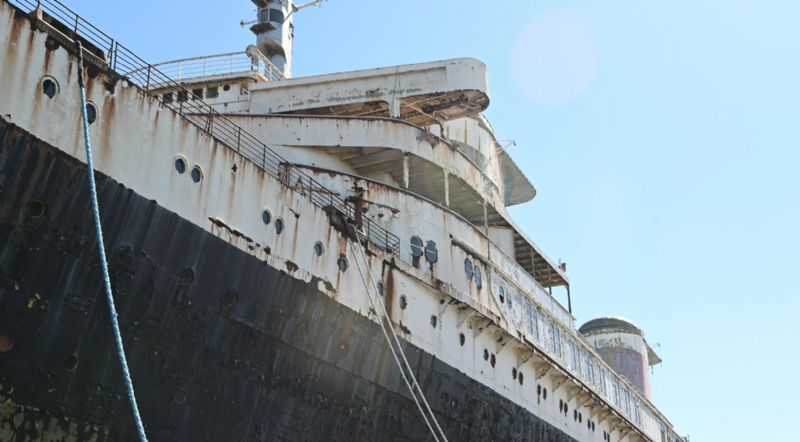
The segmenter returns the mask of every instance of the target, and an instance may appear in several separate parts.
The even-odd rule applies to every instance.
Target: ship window
[[[464,333],[460,333],[459,336],[459,341],[461,346],[464,346],[465,342],[465,337]]]
[[[496,363],[496,359],[495,354],[491,354],[490,361],[491,366],[494,367]]]
[[[86,116],[88,124],[93,124],[97,119],[97,109],[94,104],[90,103],[87,103],[86,108]]]
[[[520,385],[523,385],[523,373],[520,371],[518,375],[518,381]]]
[[[436,263],[438,260],[438,251],[436,245],[434,241],[428,241],[425,248],[425,255],[427,260],[431,263]]]
[[[230,90],[230,86],[229,84],[225,84],[223,87],[223,91],[227,91],[226,92]]]
[[[41,86],[42,84],[42,92],[50,99],[54,98],[54,97],[58,92],[58,84],[53,78],[49,77],[45,77],[42,81]]]
[[[181,157],[177,157],[175,160],[175,167],[176,171],[180,174],[184,173],[187,167],[187,163],[185,159]]]
[[[547,400],[547,389],[545,388],[543,388],[542,395],[543,399]]]
[[[384,285],[382,282],[378,282],[376,286],[377,288],[378,294],[382,296],[384,293]]]
[[[477,288],[480,290],[482,287],[482,277],[480,268],[476,265],[474,268],[474,276]]]
[[[177,101],[180,102],[184,102],[188,101],[188,91],[184,90],[181,90],[177,92]]]
[[[401,296],[399,301],[401,309],[406,309],[407,305],[407,299],[405,295],[401,295]]]
[[[324,252],[324,247],[322,243],[318,241],[314,244],[314,252],[316,256],[321,256]]]
[[[203,89],[201,88],[197,88],[192,90],[192,99],[194,100],[198,100],[203,98]]]
[[[513,367],[512,370],[512,377],[515,381],[517,378],[517,371],[515,367]]]
[[[498,290],[499,292],[499,299],[501,304],[505,302],[505,290],[504,286],[501,285]]]
[[[338,267],[341,272],[345,272],[346,271],[348,267],[348,263],[347,259],[344,255],[340,255],[340,256],[337,262]]]
[[[173,101],[173,93],[169,92],[168,93],[164,93],[162,96],[162,101],[167,104],[172,103]]]
[[[202,180],[203,174],[201,169],[199,166],[195,165],[192,170],[191,172],[191,176],[192,180],[196,183],[198,183]]]
[[[272,219],[272,215],[270,211],[268,209],[264,209],[261,215],[262,222],[266,225],[269,225]]]
[[[206,97],[209,98],[215,98],[219,96],[218,86],[211,86],[206,89]]]
[[[468,280],[472,280],[474,274],[474,270],[472,261],[468,258],[464,261],[465,272]]]
[[[412,236],[410,242],[411,246],[411,250],[412,256],[417,257],[421,257],[423,250],[423,242],[421,238],[417,236]]]
[[[276,218],[274,223],[276,234],[280,235],[284,229],[284,221],[280,218]]]
[[[270,9],[269,12],[269,21],[279,23],[283,23],[284,21],[284,16],[282,11],[277,9]]]
[[[47,205],[43,200],[39,199],[34,199],[29,202],[27,206],[28,212],[33,218],[37,218],[41,217],[45,215],[47,211]]]
[[[488,361],[489,357],[489,353],[487,349],[484,349],[483,355],[483,359]]]
[[[431,326],[435,329],[438,321],[438,319],[436,315],[432,315],[430,319]]]

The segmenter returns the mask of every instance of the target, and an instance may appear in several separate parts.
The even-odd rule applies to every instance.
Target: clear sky
[[[797,116],[800,99],[800,2],[771,0],[572,1],[330,0],[321,8],[306,9],[296,17],[295,76],[471,56],[488,63],[492,106],[486,112],[500,138],[517,141],[509,151],[540,192],[533,201],[511,210],[516,220],[552,258],[567,260],[572,287],[574,311],[579,323],[600,315],[621,315],[635,320],[665,361],[654,370],[654,401],[682,434],[689,434],[693,441],[796,441],[798,382],[797,330],[800,230],[800,123]],[[135,2],[65,0],[68,4],[149,61],[241,50],[255,39],[237,23],[255,16],[248,0],[142,0]]]

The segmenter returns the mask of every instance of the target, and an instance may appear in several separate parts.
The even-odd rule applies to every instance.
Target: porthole
[[[520,371],[518,374],[518,381],[520,385],[523,385],[523,373]]]
[[[568,414],[568,405],[565,401],[564,406],[564,413],[566,417]]]
[[[512,369],[512,377],[515,381],[517,378],[517,371],[515,367],[513,368]]]
[[[501,285],[498,290],[499,294],[499,299],[501,304],[505,303],[505,290],[504,286]]]
[[[181,174],[185,173],[187,166],[187,162],[184,158],[179,156],[175,158],[174,163],[175,170],[180,174]]]
[[[547,400],[547,389],[545,388],[543,388],[542,395],[543,399]]]
[[[495,354],[491,354],[490,359],[490,365],[493,367],[495,367],[496,363],[496,358]]]
[[[559,411],[563,411],[563,402],[560,398],[559,403]]]
[[[97,119],[98,113],[97,109],[95,105],[91,103],[87,103],[86,108],[86,118],[89,125],[93,124]]]
[[[284,221],[280,218],[276,218],[274,222],[274,226],[275,228],[276,234],[280,235],[283,232],[284,228]]]
[[[58,84],[53,77],[46,77],[42,80],[41,85],[42,89],[42,93],[50,99],[54,98],[55,95],[59,92],[59,88]]]
[[[341,272],[345,272],[348,268],[348,262],[347,258],[343,255],[340,255],[337,262],[338,267]],[[277,222],[279,220],[276,220],[276,224]]]
[[[434,241],[427,241],[425,249],[425,256],[427,261],[431,263],[436,263],[438,260],[438,251],[436,245]]]
[[[77,368],[78,364],[78,358],[76,354],[72,354],[68,356],[67,356],[64,361],[64,366],[65,370],[71,372],[75,370]]]
[[[579,423],[582,423],[582,413],[579,412],[578,415],[578,419]]]
[[[591,430],[591,421],[587,421],[587,428]]]
[[[537,385],[537,395],[541,395],[542,390],[541,385]]]
[[[191,171],[191,175],[190,173],[192,179],[195,183],[199,183],[202,179],[203,177],[203,173],[201,168],[197,165],[195,165]]]
[[[408,304],[407,303],[407,299],[405,295],[401,295],[399,302],[400,302],[400,306],[402,310],[406,309]]]
[[[464,346],[465,344],[465,335],[464,333],[460,333],[459,336],[459,341],[461,346]]]
[[[473,265],[472,261],[468,258],[466,258],[464,262],[464,266],[466,275],[468,280],[471,281],[473,277],[474,273]]]
[[[322,243],[318,241],[314,244],[314,252],[316,256],[321,256],[324,252],[324,247]]]
[[[228,91],[230,90],[230,86],[229,84],[225,84],[224,86],[223,84],[223,90],[227,92]]]
[[[261,217],[263,224],[268,225],[269,225],[272,219],[272,215],[270,211],[268,209],[264,209],[262,212]]]
[[[29,201],[27,205],[27,210],[31,217],[35,218],[39,218],[45,215],[47,211],[47,204],[41,199],[34,199]]]
[[[578,414],[577,410],[573,410],[573,417],[576,422],[577,420],[577,412]]]
[[[430,319],[431,326],[434,328],[436,328],[438,322],[438,318],[436,315],[432,315]]]
[[[483,355],[483,359],[487,361],[489,360],[489,353],[487,349],[484,349]]]
[[[378,282],[376,286],[377,288],[378,294],[382,296],[384,293],[384,285],[382,282]]]
[[[410,240],[411,252],[413,257],[420,257],[423,252],[423,242],[421,238],[417,236],[412,236]]]
[[[482,287],[482,276],[480,268],[478,265],[474,266],[474,276],[476,284],[477,289],[480,290]]]

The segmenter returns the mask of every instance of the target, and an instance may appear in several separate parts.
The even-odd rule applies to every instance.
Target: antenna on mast
[[[282,72],[285,78],[291,78],[292,56],[292,51],[294,35],[293,17],[296,12],[309,7],[321,5],[324,0],[317,0],[295,5],[292,0],[250,0],[257,6],[257,19],[252,22],[241,21],[241,25],[246,26],[251,24],[250,29],[257,37],[256,47],[263,54]]]

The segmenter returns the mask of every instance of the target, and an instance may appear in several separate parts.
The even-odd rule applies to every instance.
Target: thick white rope
[[[356,247],[355,241],[350,240],[351,246],[355,260],[362,282],[367,290],[369,300],[377,314],[383,332],[402,377],[431,433],[436,441],[447,442],[447,438],[440,426],[432,410],[425,397],[421,387],[415,377],[402,348],[402,344],[393,329],[391,320],[382,303],[376,301],[373,295],[373,290],[377,291],[377,284],[372,275],[366,255],[361,247]],[[358,258],[359,254],[364,261],[369,281],[366,280]],[[387,331],[387,322],[391,332]]]

